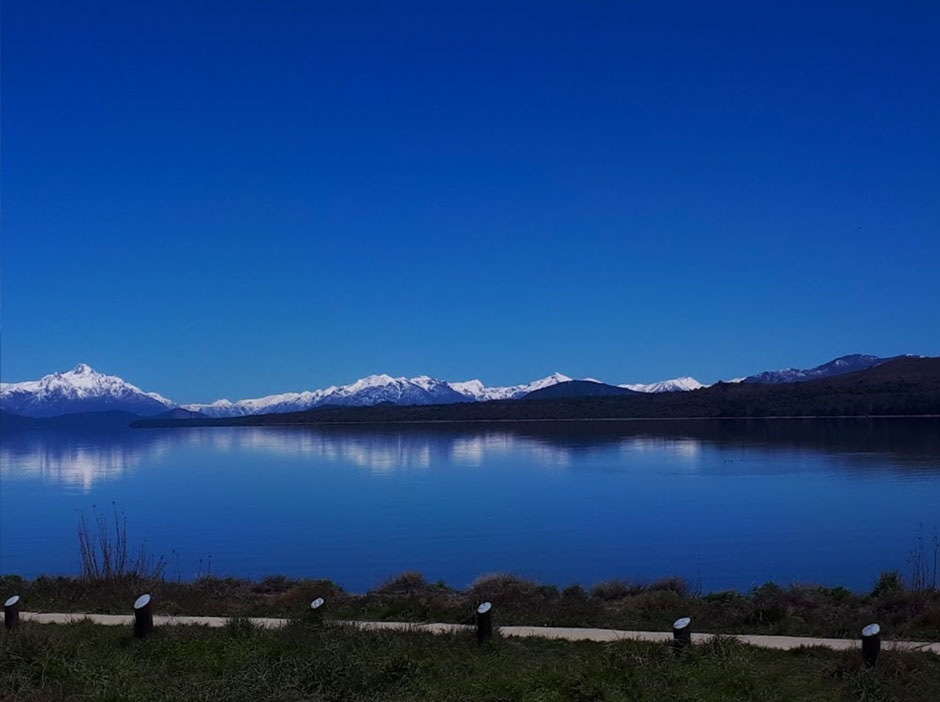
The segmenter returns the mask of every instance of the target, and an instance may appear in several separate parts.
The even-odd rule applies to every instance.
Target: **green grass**
[[[747,593],[723,592],[698,595],[680,579],[670,578],[650,583],[608,582],[587,589],[577,586],[560,589],[504,574],[481,578],[464,591],[454,590],[441,583],[427,583],[419,573],[408,573],[382,584],[368,594],[348,594],[329,580],[289,579],[278,575],[255,582],[230,578],[202,578],[189,583],[134,577],[106,580],[86,578],[42,577],[29,582],[15,576],[0,576],[0,599],[16,593],[22,596],[24,611],[130,613],[133,600],[144,591],[153,594],[155,613],[185,615],[298,617],[315,597],[325,597],[327,618],[472,623],[476,605],[483,601],[493,601],[496,624],[577,626],[668,631],[676,617],[691,616],[695,631],[717,633],[758,633],[856,638],[864,625],[878,621],[886,638],[940,641],[940,591],[906,589],[899,577],[886,573],[870,593],[854,593],[844,588],[764,585]]]
[[[359,632],[340,627],[296,623],[277,631],[260,631],[243,620],[235,620],[227,628],[165,627],[142,641],[133,638],[129,627],[104,627],[85,622],[64,626],[24,623],[14,633],[0,633],[0,698],[22,700],[364,700],[572,700],[694,700],[699,702],[738,700],[864,700],[931,701],[940,700],[940,655],[884,652],[875,670],[862,670],[857,653],[807,648],[789,652],[761,650],[721,638],[676,657],[666,644],[564,642],[533,639],[503,639],[479,648],[470,633],[441,636],[410,632]]]

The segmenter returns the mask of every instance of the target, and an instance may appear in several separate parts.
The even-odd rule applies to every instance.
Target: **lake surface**
[[[882,569],[910,571],[909,558],[920,530],[928,543],[940,525],[940,419],[878,420],[734,420],[591,422],[308,428],[204,428],[60,434],[30,432],[2,435],[0,455],[0,572],[33,577],[42,573],[76,573],[80,566],[76,534],[79,513],[116,507],[127,515],[131,543],[146,539],[150,553],[167,556],[167,577],[191,579],[211,565],[212,574],[257,577],[275,573],[331,578],[352,591],[363,591],[400,572],[413,569],[460,588],[487,571],[510,571],[551,584],[590,583],[614,577],[643,578],[682,575],[705,590],[746,589],[769,580],[869,588]]]

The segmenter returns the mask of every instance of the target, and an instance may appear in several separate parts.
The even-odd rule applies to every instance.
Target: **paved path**
[[[587,641],[608,642],[622,640],[634,640],[652,642],[672,641],[672,632],[633,631],[593,628],[502,626],[497,629],[502,636],[554,638],[575,641]],[[846,650],[860,647],[860,640],[747,634],[724,634],[743,643],[765,648],[787,650],[805,646],[819,646],[837,650]],[[431,623],[383,622],[326,620],[337,624],[353,626],[366,630],[406,630],[442,634],[473,630],[474,626],[444,623]],[[44,623],[63,624],[89,619],[95,624],[133,626],[133,615],[123,615],[64,613],[43,613],[21,612],[20,620]],[[154,615],[154,626],[193,625],[221,627],[231,620],[224,617]],[[883,640],[882,647],[887,650],[928,651],[940,654],[940,642],[895,641]],[[280,628],[291,620],[279,618],[250,618],[251,623],[264,628]],[[712,638],[713,634],[692,634],[693,642],[701,643]]]

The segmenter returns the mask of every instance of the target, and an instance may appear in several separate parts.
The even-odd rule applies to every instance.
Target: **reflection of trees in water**
[[[675,451],[685,442],[697,451],[707,448],[736,451],[747,450],[774,453],[803,454],[833,457],[852,465],[883,465],[888,462],[940,470],[940,418],[825,419],[721,419],[610,421],[532,424],[519,430],[523,436],[536,437],[564,445],[590,447],[611,441],[626,446],[664,447]]]
[[[120,478],[143,461],[158,460],[174,449],[207,448],[217,451],[274,453],[348,464],[381,473],[404,469],[423,469],[444,464],[480,465],[487,461],[516,456],[540,464],[584,469],[581,458],[590,456],[609,461],[613,470],[620,462],[658,453],[685,460],[697,459],[706,448],[746,455],[789,453],[795,458],[824,456],[842,466],[879,468],[912,466],[940,471],[940,419],[802,420],[738,420],[547,422],[470,424],[332,426],[293,428],[237,428],[231,427],[128,431],[94,434],[31,432],[5,434],[0,449],[0,474],[4,478],[41,479],[88,491],[98,481]],[[734,472],[734,466],[725,466],[722,461],[711,461],[698,467],[711,472]],[[797,459],[789,467],[781,463],[775,470],[799,470]]]

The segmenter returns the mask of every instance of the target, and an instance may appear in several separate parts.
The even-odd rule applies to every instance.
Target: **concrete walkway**
[[[536,637],[580,641],[609,642],[623,640],[633,640],[649,642],[667,642],[672,640],[672,632],[633,631],[593,628],[503,626],[498,628],[499,635],[513,637]],[[732,638],[749,645],[773,649],[788,650],[800,647],[820,646],[836,650],[854,649],[860,646],[860,640],[747,634],[722,634],[727,638]],[[419,631],[436,634],[445,634],[473,630],[474,626],[445,623],[425,623],[325,620],[330,623],[357,627],[363,630]],[[43,613],[21,612],[20,620],[51,624],[64,624],[87,620],[100,625],[132,627],[133,615],[84,614],[78,613]],[[226,617],[186,616],[174,616],[154,615],[154,626],[192,625],[214,627],[224,627],[231,619]],[[928,651],[940,654],[940,642],[927,642],[882,640],[883,650]],[[291,620],[280,618],[248,618],[252,623],[263,628],[273,629],[285,626]],[[693,642],[701,643],[713,638],[714,634],[693,634]]]

